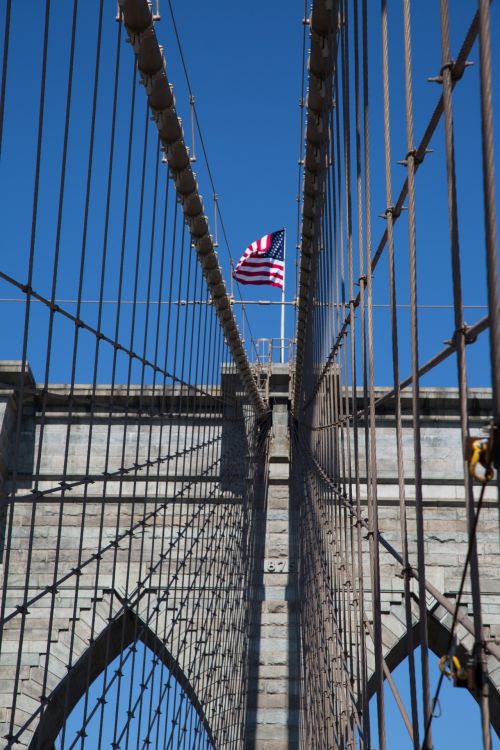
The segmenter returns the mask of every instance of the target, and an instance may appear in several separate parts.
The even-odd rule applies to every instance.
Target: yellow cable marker
[[[490,442],[489,438],[475,437],[471,437],[467,438],[465,457],[468,462],[468,467],[470,475],[477,481],[484,483],[488,482],[493,478],[494,472],[491,466],[491,457]],[[478,463],[484,468],[485,472],[481,474],[477,472]]]
[[[467,681],[467,670],[461,666],[459,659],[455,656],[443,655],[439,661],[439,670],[449,679],[453,679],[454,683]]]

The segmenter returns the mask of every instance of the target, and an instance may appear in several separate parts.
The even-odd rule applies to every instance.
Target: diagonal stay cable
[[[464,589],[468,569],[471,559],[476,539],[476,535],[479,518],[482,507],[486,487],[486,483],[483,483],[478,501],[473,524],[469,538],[466,557],[462,572],[460,584],[455,603],[455,608],[448,638],[446,651],[446,655],[450,655],[453,647],[455,630],[458,622],[459,610]],[[422,750],[427,749],[427,740],[431,729],[432,721],[435,716],[435,709],[438,702],[445,674],[441,671],[438,682],[431,704],[431,712],[427,723],[425,729],[424,737],[422,743]],[[485,648],[489,651],[489,644],[485,644]]]
[[[80,730],[84,730],[99,707],[102,701],[118,677],[118,670],[110,680],[96,702],[95,706],[88,715],[86,719],[86,723],[81,726]],[[172,576],[163,593],[157,600],[149,619],[153,617],[162,602],[168,597],[170,590],[178,575],[179,568],[177,568]],[[141,624],[135,640],[128,648],[127,654],[121,661],[120,670],[133,652],[132,648],[142,635],[146,633],[149,622],[148,620]],[[196,577],[187,589],[179,604],[179,611],[182,611],[182,606],[187,600],[191,591],[196,584]],[[198,540],[203,537],[203,531],[203,527],[191,546],[192,550],[196,547]],[[161,652],[166,651],[166,645],[170,632],[162,638],[163,643]],[[211,516],[216,512],[216,507],[214,507],[205,521],[205,525],[207,525]],[[78,737],[69,745],[68,750],[72,750],[76,745]],[[171,625],[171,631],[178,622],[174,619]],[[125,605],[127,609],[130,605],[128,601],[120,611],[124,611]],[[214,554],[211,565],[215,564],[216,557]]]
[[[355,517],[358,523],[370,533],[370,528],[367,520],[358,516],[356,510],[348,500],[336,484],[327,474],[312,455],[309,447],[301,437],[298,431],[298,426],[295,427],[297,439],[300,444],[303,451],[308,456],[312,466],[321,478],[329,485],[332,490],[339,498],[341,502],[347,509],[349,513]],[[457,621],[472,635],[474,635],[474,627],[469,617],[460,613],[430,582],[426,580],[425,585],[427,590],[436,600],[442,606],[451,614],[456,613]],[[403,558],[393,545],[379,532],[378,537],[378,542],[399,564],[403,565]],[[490,654],[500,661],[500,647],[493,643],[487,643],[485,647]],[[410,570],[412,577],[418,580],[418,572],[412,567]]]
[[[80,739],[81,735],[81,730],[85,729],[88,723],[101,704],[102,699],[104,699],[107,693],[114,682],[120,675],[121,678],[121,670],[116,670],[115,674],[106,687],[104,691],[98,699],[95,706],[94,711],[89,714],[76,739],[67,750],[71,750]],[[20,737],[42,710],[42,705],[40,705],[19,729],[10,741],[6,749],[17,742],[17,737]],[[133,653],[132,648],[129,647],[127,654],[121,661],[121,667],[126,662],[131,653]],[[141,630],[141,634],[146,631],[147,623],[144,623]],[[167,587],[165,592],[162,598],[168,595],[169,587]],[[121,613],[126,608],[128,608],[128,604],[125,604],[120,611]]]
[[[0,507],[21,502],[31,502],[42,499],[47,496],[59,492],[70,491],[77,487],[90,485],[100,481],[108,481],[125,476],[132,472],[136,472],[145,469],[164,463],[168,461],[199,450],[221,439],[219,435],[211,440],[167,455],[161,456],[155,459],[148,459],[142,462],[136,462],[130,466],[126,467],[121,467],[114,471],[104,471],[99,474],[88,475],[79,480],[69,481],[65,480],[58,483],[58,485],[45,490],[33,489],[30,494],[4,498],[0,498]],[[56,497],[56,502],[60,499]]]
[[[422,377],[455,353],[457,345],[455,341],[451,341],[448,345],[435,355],[418,369],[418,378]],[[471,326],[467,327],[466,336],[466,343],[470,344],[474,342],[478,336],[489,328],[490,322],[489,316],[485,316]],[[309,426],[314,430],[318,431],[341,424],[341,422],[352,419],[354,414],[347,414],[340,420],[330,423],[318,426]],[[395,389],[391,388],[382,396],[375,400],[375,408],[379,407],[394,397]],[[399,389],[402,390],[413,384],[413,376],[410,375],[399,383]],[[364,414],[364,409],[360,409],[357,413],[358,418]]]
[[[197,131],[202,149],[212,190],[214,195],[216,194],[215,184],[199,120],[194,98],[181,41],[171,0],[168,0],[169,9],[183,69],[192,104],[196,125]],[[226,246],[231,263],[234,262],[220,206],[220,201],[216,200],[215,206],[224,237]],[[245,317],[253,347],[254,347],[257,358],[259,360],[259,355],[248,317],[244,305],[242,311]],[[238,294],[241,300],[242,296],[239,286],[237,286]]]
[[[7,0],[5,7],[5,28],[3,50],[2,72],[0,86],[0,156],[1,156],[3,136],[4,115],[5,97],[7,77],[8,57],[10,34],[11,2],[11,0]]]
[[[113,400],[111,402],[105,396],[100,399],[95,393],[96,389],[86,387],[81,396],[73,396],[73,407],[101,407],[106,414],[147,416],[168,419],[176,419],[186,415],[186,412],[181,413],[172,409],[166,410],[162,407],[154,408],[148,408],[143,401],[139,407],[129,404],[125,406]],[[54,400],[56,404],[65,407],[69,398],[66,392],[54,389],[54,386],[35,385],[22,388],[24,397],[42,397],[46,395]],[[212,391],[207,391],[196,386],[188,385],[192,392],[207,397],[207,408],[211,401],[233,406],[236,396],[227,393],[223,393],[218,386],[214,386]],[[151,392],[146,394],[147,398],[165,402],[167,396],[173,402],[177,395],[174,385],[169,392],[162,386],[151,386]],[[0,381],[0,391],[11,391],[17,394],[21,391],[19,384]],[[137,386],[130,386],[130,397],[141,393],[144,400],[144,390]],[[225,415],[224,420],[228,422],[241,420],[238,418]],[[204,418],[204,412],[200,412],[200,418]],[[90,390],[90,394],[84,392]]]
[[[14,286],[26,294],[42,303],[50,309],[68,319],[78,327],[85,330],[103,342],[110,344],[117,352],[121,352],[127,356],[132,360],[135,359],[144,366],[150,368],[156,373],[165,377],[182,386],[191,388],[203,395],[212,395],[208,392],[198,386],[189,383],[151,361],[133,350],[122,344],[115,338],[109,336],[87,323],[78,316],[71,313],[58,305],[53,303],[48,299],[28,285],[22,283],[0,270],[0,278]]]
[[[467,58],[477,37],[479,29],[479,12],[477,12],[471,24],[453,67],[453,77],[452,82],[453,88],[466,70]],[[434,109],[426,129],[416,150],[415,163],[415,175],[425,158],[428,147],[444,111],[444,99],[442,94]],[[318,390],[320,384],[331,366],[335,355],[342,344],[346,332],[351,322],[351,313],[348,313],[344,320],[324,365],[311,392],[303,406],[304,411],[309,406]],[[400,191],[396,202],[392,210],[393,223],[396,223],[402,212],[404,202],[408,193],[408,178],[406,178]],[[386,245],[388,237],[386,228],[383,233],[378,245],[371,259],[371,270],[375,269]],[[352,304],[356,310],[360,303],[360,293],[364,292],[365,286],[356,296]]]
[[[182,174],[183,188],[177,187],[178,193],[191,238],[198,260],[203,268],[210,294],[214,300],[218,318],[237,368],[255,408],[264,421],[268,409],[259,391],[238,330],[207,220],[203,212],[203,203],[195,176],[192,170],[188,152],[183,136],[182,125],[178,118],[173,97],[173,90],[168,84],[165,59],[158,45],[151,8],[145,0],[119,0],[128,37],[133,44],[141,79],[147,88],[148,100],[162,143],[165,147],[169,170],[177,185]],[[161,73],[160,89],[164,97],[162,106],[158,106],[148,87],[152,74]],[[172,118],[174,130],[166,128],[165,117]],[[143,34],[146,29],[150,31],[151,37]],[[175,153],[172,148],[175,141],[176,145]]]
[[[411,739],[413,736],[413,731],[411,723],[405,709],[399,693],[392,679],[390,671],[384,658],[384,673],[392,691],[404,722]],[[322,515],[320,522],[320,526],[324,526],[327,530],[330,538],[336,546],[335,535],[330,519]],[[330,602],[330,610],[335,621],[337,622],[337,618],[335,603],[332,597],[332,592],[328,588],[327,595]],[[355,589],[353,588],[352,581],[346,578],[344,573],[342,585],[351,589],[351,595],[355,598]],[[365,612],[363,619],[366,628],[373,640],[374,634],[369,620]],[[324,569],[326,562],[323,555],[321,559]],[[317,547],[320,543],[320,539],[317,533]],[[309,493],[306,489],[305,496],[309,498]],[[341,624],[337,623],[337,628],[341,628]],[[324,575],[328,574],[325,568]],[[355,700],[354,705],[358,705]],[[315,528],[318,528],[316,523]],[[338,556],[341,553],[337,552]],[[344,660],[346,655],[343,655]]]
[[[131,709],[134,714],[140,704],[141,698],[144,692],[148,687],[154,675],[154,668],[152,668],[147,676],[142,682],[140,686],[140,693]],[[220,535],[217,546],[212,557],[212,566],[217,564],[217,553],[223,544],[226,556],[231,549],[224,542],[223,535]],[[184,626],[186,631],[193,623],[195,614],[201,607],[202,600],[200,596],[195,603],[191,617]],[[189,595],[191,590],[196,584],[198,579],[197,577],[202,569],[204,560],[201,560],[199,565],[192,576],[193,580],[187,590]],[[162,650],[166,650],[166,644],[173,629],[177,623],[174,621],[171,626],[169,632],[162,639]],[[156,719],[152,719],[146,737],[143,741],[143,745],[149,744],[149,735]],[[164,685],[158,701],[159,705],[163,701],[167,687]],[[117,741],[121,743],[129,718],[118,737]],[[185,567],[185,559],[179,564],[179,568]],[[189,551],[184,558],[191,557]],[[177,656],[177,662],[181,652],[179,650]],[[202,537],[200,532],[198,538]],[[213,543],[215,535],[211,540]],[[208,525],[208,518],[205,524]],[[179,606],[179,611],[183,608]]]
[[[68,572],[61,577],[53,584],[44,588],[42,591],[19,604],[14,611],[0,620],[0,627],[19,614],[26,611],[27,609],[46,595],[51,593],[63,583],[75,576],[80,575],[82,570],[90,564],[97,561],[105,553],[111,549],[116,548],[123,539],[130,536],[137,530],[144,527],[148,520],[157,515],[168,506],[174,503],[177,498],[182,496],[184,492],[188,491],[195,481],[189,482],[171,498],[157,507],[154,511],[151,511],[138,521],[134,525],[117,536],[107,544],[100,548],[77,567]],[[220,463],[222,456],[213,462],[201,475],[208,475],[216,465]]]

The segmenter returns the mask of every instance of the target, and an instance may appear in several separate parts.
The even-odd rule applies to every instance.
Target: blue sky
[[[148,729],[152,747],[165,747],[162,739],[168,740],[171,750],[185,745],[186,737],[194,744],[196,726],[199,740],[196,750],[209,750],[210,744],[206,732],[189,700],[161,660],[156,660],[151,650],[139,641],[134,652],[126,647],[122,658],[116,657],[108,666],[106,676],[103,672],[92,684],[88,693],[86,712],[83,697],[75,707],[66,725],[65,734],[61,733],[55,742],[56,750],[63,748],[70,750],[74,746],[77,750],[81,745],[77,734],[84,724],[88,736],[87,747],[109,747],[120,738],[120,747],[141,747]],[[111,707],[117,702],[121,709],[117,713],[116,724],[111,715],[114,711],[104,710],[98,703],[103,694]],[[127,722],[125,713],[132,706],[135,710],[135,716]],[[154,714],[162,695],[163,699],[161,715]],[[118,669],[124,673],[117,681],[115,673]],[[140,690],[140,680],[148,686],[145,690]],[[184,737],[182,729],[187,730]]]
[[[228,241],[218,226],[219,253],[228,286],[230,277],[229,253],[236,262],[249,242],[284,225],[287,229],[287,301],[294,301],[297,227],[297,208],[303,5],[299,0],[237,5],[224,0],[209,5],[198,1],[174,4],[179,32]],[[26,276],[35,152],[36,95],[15,99],[17,89],[36,92],[39,79],[43,4],[31,1],[13,4],[12,26],[17,32],[16,45],[10,51],[0,197],[5,210],[4,232],[6,270],[21,281]],[[478,65],[470,67],[454,92],[463,282],[466,323],[472,324],[486,313],[478,85]],[[83,207],[80,195],[85,181],[97,3],[80,4],[75,69],[76,92],[72,108],[66,197],[62,234],[60,297],[76,297],[78,245]],[[58,64],[57,55],[69,56],[69,4],[54,0],[49,60],[35,278],[48,294],[57,197],[53,182],[60,166],[67,68]],[[417,235],[419,302],[426,305],[451,305],[451,291],[442,126],[431,143],[433,150],[417,175]],[[96,299],[108,126],[116,28],[111,9],[105,8],[94,185],[89,244],[97,251],[88,255],[83,291],[83,299]],[[440,70],[438,3],[422,0],[413,4],[415,136],[418,142],[439,95],[439,87],[426,81]],[[384,221],[377,216],[385,210],[381,112],[380,29],[379,3],[369,3],[371,74],[372,234],[374,247],[383,233]],[[402,15],[400,2],[389,2],[389,15],[392,110],[393,199],[404,181],[404,169],[396,163],[406,152],[403,112]],[[187,143],[191,143],[189,97],[166,1],[162,0],[157,35],[164,45],[169,79],[174,85],[178,110],[183,119]],[[431,358],[454,333],[451,309],[420,309],[420,360]],[[389,310],[385,307],[374,308],[376,381],[380,386],[392,383],[388,345]],[[123,179],[126,160],[125,120],[130,92],[128,49],[123,43],[121,86],[118,107],[123,119],[117,138],[116,180]],[[398,302],[408,304],[406,215],[402,216],[395,230]],[[279,336],[279,307],[247,307],[252,336]],[[470,385],[489,385],[487,334],[467,351]],[[451,5],[452,49],[457,51],[475,9],[473,0],[455,0]],[[23,317],[18,303],[2,302],[11,323],[4,342],[6,358],[19,359],[20,327]],[[195,138],[196,171],[210,221],[213,227],[212,192],[198,137]],[[44,323],[34,314],[30,357],[38,379],[42,378]],[[399,310],[401,376],[409,374],[408,308]],[[374,276],[374,304],[388,304],[387,260],[385,252]],[[280,300],[280,291],[272,287],[235,287],[235,298]],[[422,384],[455,385],[455,363],[450,360],[424,379]],[[139,146],[137,141],[132,176],[132,202],[137,199]],[[138,88],[136,117],[139,129],[144,123],[143,90]],[[60,360],[52,365],[51,381],[65,380],[67,373]],[[499,5],[492,3],[492,39],[500,33]],[[62,347],[71,339],[73,328],[60,322],[58,332]],[[286,311],[286,336],[294,336],[293,307]],[[0,284],[1,298],[23,297],[9,285]],[[104,297],[116,298],[116,283],[111,273]],[[86,305],[82,317],[94,321],[97,306]],[[499,46],[493,45],[493,71],[499,68]],[[236,308],[241,330],[249,342],[248,322],[242,326],[240,308]],[[132,297],[132,277],[129,273],[123,295]],[[146,187],[146,206],[152,201],[151,177]],[[113,253],[118,239],[118,225],[109,245]],[[121,197],[118,190],[113,207],[118,217]],[[145,278],[139,278],[139,296],[145,296]],[[157,155],[150,145],[150,175]],[[498,86],[494,87],[494,104],[499,111]],[[108,324],[112,325],[114,310],[107,306]],[[80,379],[89,378],[82,361]],[[477,44],[470,59],[477,63]],[[110,378],[103,366],[102,379]]]
[[[228,286],[230,275],[229,252],[236,262],[249,242],[284,225],[287,229],[287,301],[294,301],[297,227],[297,208],[303,4],[300,0],[279,0],[237,5],[224,0],[209,4],[197,0],[173,5],[228,241],[218,226],[219,253]],[[39,79],[43,3],[14,3],[12,22],[17,44],[10,51],[0,197],[5,210],[4,231],[6,270],[22,281],[26,273],[35,153],[36,96],[22,96],[11,106],[18,90],[36,92]],[[465,305],[476,306],[466,311],[466,323],[473,323],[486,313],[478,86],[478,65],[472,65],[454,90],[458,189]],[[76,294],[78,243],[83,206],[80,196],[85,179],[97,3],[80,3],[75,69],[76,92],[72,111],[67,190],[62,236],[60,296],[72,299]],[[443,134],[440,126],[431,144],[433,149],[417,176],[417,234],[419,302],[428,305],[451,305],[451,290]],[[54,177],[59,171],[67,69],[58,64],[57,53],[67,58],[69,49],[69,4],[53,0],[47,95],[35,277],[47,293],[50,288],[50,259],[54,238],[56,199]],[[113,9],[105,9],[96,147],[95,180],[89,245],[96,241],[96,257],[88,256],[83,299],[96,299],[103,187],[116,28]],[[413,5],[415,135],[418,142],[439,95],[439,87],[426,81],[440,70],[438,2],[421,0]],[[372,233],[374,246],[382,234],[385,222],[377,216],[385,210],[381,113],[380,18],[379,3],[369,3],[371,74]],[[401,3],[389,2],[392,114],[393,194],[395,199],[404,180],[404,169],[396,164],[406,153],[403,112],[402,17]],[[157,34],[165,49],[168,75],[174,89],[187,140],[191,144],[189,98],[167,4],[162,0]],[[454,333],[451,309],[422,309],[419,316],[421,361],[431,358]],[[376,382],[381,386],[392,383],[388,347],[389,312],[385,307],[375,307]],[[252,336],[279,336],[279,307],[247,307]],[[406,216],[402,215],[395,232],[399,303],[408,304]],[[487,334],[468,350],[470,385],[489,385]],[[451,5],[452,49],[457,51],[475,9],[473,0],[455,0]],[[19,359],[20,324],[23,318],[19,303],[2,302],[11,324],[4,340],[5,358]],[[196,170],[210,221],[213,226],[212,192],[198,137],[195,138]],[[30,357],[38,379],[42,378],[44,323],[34,314]],[[401,376],[409,373],[408,308],[399,310]],[[374,303],[381,306],[388,303],[387,262],[385,252],[374,277]],[[424,385],[455,385],[456,377],[452,359],[422,381]],[[122,80],[118,108],[125,120],[130,93],[128,49],[124,44]],[[280,301],[280,291],[273,287],[240,287],[243,299]],[[126,161],[125,126],[121,125],[115,173],[122,180]],[[492,3],[492,39],[500,34],[499,5]],[[52,365],[51,381],[60,381],[68,376],[60,360]],[[60,323],[58,332],[62,347],[71,339],[73,328]],[[293,307],[286,307],[286,336],[294,336]],[[0,284],[1,298],[22,297],[9,285]],[[94,321],[97,306],[86,305],[82,317]],[[117,297],[114,279],[110,277],[104,297]],[[499,68],[499,45],[493,45],[493,71]],[[137,96],[137,123],[144,118],[143,101]],[[237,309],[241,330],[249,341],[248,323],[241,325],[241,312]],[[132,297],[132,280],[130,275],[123,294]],[[147,186],[146,206],[152,199],[150,178]],[[499,109],[498,85],[494,88],[494,105]],[[140,278],[139,295],[145,296],[145,280]],[[79,378],[89,380],[84,361]],[[115,311],[105,308],[110,327]],[[138,187],[137,163],[131,179]],[[477,44],[470,56],[475,63],[478,57]],[[151,146],[150,171],[156,157]],[[117,192],[115,210],[119,211],[120,196]],[[101,378],[110,381],[105,366]]]
[[[287,301],[294,298],[297,225],[297,203],[303,19],[304,9],[302,0],[255,0],[251,3],[178,1],[173,4],[228,240],[227,247],[219,225],[220,259],[229,285],[229,252],[236,262],[249,242],[284,225],[287,229]],[[10,54],[3,156],[0,166],[0,204],[3,208],[3,257],[5,270],[23,282],[26,275],[32,201],[37,101],[24,92],[36,91],[40,70],[42,3],[29,0],[14,3],[12,24],[17,36]],[[476,306],[467,311],[466,322],[473,323],[485,314],[485,286],[478,86],[477,44],[470,55],[473,65],[455,89],[455,114],[461,238],[465,305]],[[420,303],[450,305],[451,297],[443,134],[440,126],[417,180],[417,228]],[[68,197],[62,236],[61,296],[72,299],[76,293],[75,261],[82,214],[80,194],[85,175],[89,135],[89,92],[92,80],[93,43],[97,3],[81,3],[76,64],[77,91],[74,104],[68,179]],[[49,293],[56,195],[51,186],[59,170],[66,67],[60,65],[55,54],[68,55],[68,3],[55,0],[48,87],[35,277],[44,293]],[[438,1],[421,0],[413,3],[414,37],[415,135],[418,141],[439,95],[439,87],[426,81],[440,70]],[[385,210],[381,117],[380,35],[379,3],[370,1],[372,75],[371,120],[373,235],[374,245],[383,232],[383,221],[377,216]],[[404,169],[395,163],[406,154],[403,113],[403,90],[401,3],[390,1],[393,174],[394,199],[404,179]],[[106,151],[105,118],[109,113],[113,45],[116,33],[115,5],[106,1],[104,59],[100,96],[103,130],[98,139],[91,239],[97,240],[102,222],[102,178]],[[460,715],[459,736],[452,742],[456,750],[478,746],[477,708],[468,696],[446,685],[443,715],[437,726],[444,731],[440,747],[451,747],[450,734]],[[169,80],[174,84],[178,109],[190,144],[189,99],[167,5],[161,0],[162,19],[156,31],[165,48]],[[453,333],[452,311],[421,309],[421,360],[431,357]],[[2,359],[19,359],[22,304],[2,301],[4,316]],[[378,385],[390,385],[387,308],[375,309],[376,378]],[[470,385],[490,385],[486,335],[467,351]],[[250,306],[248,315],[254,337],[279,335],[279,308]],[[46,316],[34,311],[28,355],[38,380],[42,379]],[[452,50],[457,51],[477,4],[471,0],[454,0],[451,4]],[[62,322],[57,329],[57,357],[52,364],[51,381],[67,382],[69,363],[66,351],[74,330]],[[395,229],[399,302],[408,303],[405,217]],[[212,190],[196,137],[196,168],[209,219],[213,225]],[[388,301],[387,264],[385,254],[374,277],[374,302],[383,306]],[[455,385],[456,378],[452,360],[424,379],[424,384]],[[401,311],[401,375],[410,371],[407,309]],[[95,300],[98,253],[88,261],[83,297]],[[500,111],[500,44],[493,45],[494,105],[497,118]],[[241,289],[244,299],[280,300],[280,292],[271,286]],[[500,4],[492,3],[492,40],[500,38]],[[0,283],[1,298],[21,298],[21,294],[7,283]],[[85,362],[88,343],[83,343],[79,374],[81,380],[90,378]],[[404,747],[395,717],[391,750]],[[137,118],[146,118],[142,90],[137,88]],[[125,109],[129,83],[123,83],[118,104]],[[288,307],[286,336],[293,336],[293,313]],[[109,362],[103,354],[102,380],[109,381]],[[113,298],[116,279],[110,276],[106,296]],[[93,321],[96,310],[88,305],[82,316]],[[117,161],[116,172],[123,177],[125,159]],[[153,171],[156,155],[152,147],[148,156]],[[133,278],[126,279],[126,292],[131,295]],[[126,69],[130,50],[124,47],[123,62]],[[125,149],[125,134],[119,133],[119,143]],[[497,175],[500,143],[496,140]],[[140,291],[144,293],[146,280],[141,276]],[[152,201],[150,185],[145,200]],[[112,309],[106,323],[112,325]],[[132,74],[129,60],[127,82]]]
[[[453,687],[452,682],[444,679],[439,696],[439,704],[432,723],[432,737],[434,750],[448,750],[452,748],[459,750],[470,750],[483,747],[480,720],[480,709],[467,690]],[[386,683],[385,697],[387,714],[386,721],[388,750],[412,750],[413,746],[391,691]],[[409,715],[410,715],[410,695],[407,659],[393,671],[393,678]],[[439,677],[438,657],[431,652],[429,660],[431,696],[435,693]],[[372,731],[372,745],[378,749],[377,736],[377,716],[375,699],[372,699],[370,706],[370,716]],[[420,648],[416,648],[415,663],[418,687],[420,685],[421,675]],[[500,740],[492,729],[492,750],[499,750]],[[420,741],[424,740],[422,723],[420,729]],[[421,707],[421,690],[419,690],[418,699]]]
[[[175,12],[232,253],[236,261],[248,242],[283,225],[287,227],[287,300],[293,300],[295,289],[296,201],[298,180],[299,108],[301,71],[303,3],[277,0],[271,4],[259,2],[237,6],[223,0],[208,6],[203,3],[175,3]],[[457,85],[454,96],[464,304],[478,307],[466,310],[465,321],[471,325],[486,313],[482,200],[480,167],[481,159],[478,86],[478,64],[474,64]],[[417,223],[419,302],[426,305],[451,305],[452,299],[447,215],[443,130],[440,125],[431,145],[433,150],[417,176]],[[439,87],[426,79],[440,72],[439,3],[422,0],[413,4],[413,37],[415,137],[419,141],[441,92]],[[377,216],[385,210],[382,115],[380,3],[369,3],[371,67],[372,236],[375,247],[384,230],[384,221]],[[392,111],[393,197],[394,201],[404,180],[404,169],[395,162],[406,154],[402,44],[402,3],[389,1],[389,17]],[[448,309],[421,309],[419,318],[422,362],[436,353],[453,333],[453,312]],[[375,308],[375,332],[377,383],[388,386],[392,378],[388,357],[389,310]],[[457,53],[477,5],[471,0],[455,0],[450,5],[452,50]],[[408,303],[406,216],[401,217],[395,232],[399,303]],[[485,335],[469,352],[469,377],[471,385],[489,385],[487,340]],[[279,335],[279,309],[250,307],[248,312],[254,336]],[[176,54],[175,42],[166,45],[169,76],[175,83],[179,110],[188,97],[181,94],[183,77]],[[382,305],[389,303],[386,253],[374,276],[374,303]],[[408,309],[400,310],[401,343],[401,376],[409,373]],[[422,381],[426,384],[455,385],[455,365],[452,359]],[[241,287],[243,298],[280,300],[279,289]],[[492,8],[492,40],[500,34],[500,11],[494,2]],[[169,40],[169,19],[166,7],[157,33],[162,40]],[[287,336],[294,336],[292,308],[287,307]],[[500,48],[493,44],[493,71],[500,66]],[[221,243],[220,256],[229,278],[225,249]],[[496,111],[500,108],[499,86],[494,87]],[[470,56],[472,62],[478,63],[477,43]],[[203,185],[203,171],[199,169],[204,196],[211,194]]]

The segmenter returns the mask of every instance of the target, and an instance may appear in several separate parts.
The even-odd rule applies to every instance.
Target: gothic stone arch
[[[48,700],[40,729],[45,749],[50,747],[62,724],[63,697],[72,707],[81,695],[83,675],[89,664],[93,676],[117,653],[111,633],[129,634],[136,626],[149,647],[161,651],[219,745],[225,732],[224,721],[237,725],[242,716],[222,717],[213,701],[214,674],[229,685],[233,694],[227,699],[228,711],[243,711],[237,669],[226,675],[230,663],[223,653],[219,613],[213,602],[244,601],[244,484],[248,437],[241,428],[241,414],[227,414],[198,398],[199,415],[174,415],[161,435],[158,420],[146,414],[125,419],[118,409],[111,427],[110,472],[122,465],[133,466],[137,455],[147,456],[150,436],[153,455],[169,455],[172,446],[206,446],[191,451],[190,462],[172,459],[163,463],[160,478],[152,479],[145,468],[135,473],[134,481],[108,480],[105,488],[100,473],[104,468],[103,447],[108,429],[110,388],[98,388],[90,462],[95,480],[87,489],[84,505],[82,487],[73,490],[61,508],[58,493],[37,500],[31,554],[28,600],[40,597],[31,603],[26,614],[17,684],[16,679],[21,617],[15,616],[6,624],[0,664],[0,738],[8,734],[16,684],[14,733],[26,726],[15,747],[32,747],[42,702]],[[23,602],[33,502],[14,502],[9,559],[0,559],[0,587],[8,561],[6,613],[12,613]],[[38,478],[40,490],[55,486],[61,478],[67,427],[67,388],[52,388],[45,417],[44,445]],[[24,403],[17,494],[24,497],[31,490],[40,429],[39,396],[28,395]],[[90,419],[88,404],[89,387],[77,386],[72,416],[67,477],[84,478]],[[6,491],[12,476],[12,447],[16,407],[16,391],[5,388],[0,394],[0,462]],[[189,675],[186,624],[192,616],[204,644],[197,657],[198,674]],[[234,627],[225,643],[239,653],[246,647],[240,635],[247,605],[234,606]],[[213,589],[197,593],[191,573],[175,573],[175,565],[188,557],[200,580],[207,580]],[[142,514],[150,518],[130,535],[123,535]],[[79,560],[90,560],[99,548],[105,551],[75,575]],[[141,399],[155,407],[163,396],[143,393]],[[163,574],[149,566],[166,554]],[[233,462],[220,462],[221,453],[231,448]],[[133,388],[126,400],[132,410],[136,403]],[[55,570],[64,580],[52,591]],[[113,403],[119,406],[122,394],[117,386]],[[111,648],[105,660],[101,650],[105,642]],[[60,533],[59,558],[55,569],[55,551]],[[228,573],[225,581],[215,577],[222,569]],[[205,525],[209,515],[217,520],[210,527]],[[243,590],[235,592],[241,579]],[[193,543],[203,537],[203,545]],[[182,617],[175,616],[182,607]]]
[[[69,674],[61,680],[52,693],[46,709],[31,740],[28,750],[53,750],[54,743],[65,721],[87,688],[98,676],[123,650],[136,641],[137,636],[156,655],[161,659],[187,696],[195,710],[198,714],[210,740],[214,744],[214,739],[202,706],[189,680],[182,670],[178,662],[167,649],[155,633],[131,610],[127,610],[105,628],[98,637],[82,654]]]

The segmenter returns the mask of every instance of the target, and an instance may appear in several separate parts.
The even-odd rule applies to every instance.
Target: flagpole
[[[280,360],[281,364],[284,364],[284,342],[285,320],[285,270],[286,248],[286,228],[284,228],[284,238],[283,261],[283,283],[281,303],[281,322],[280,339],[281,337]]]

